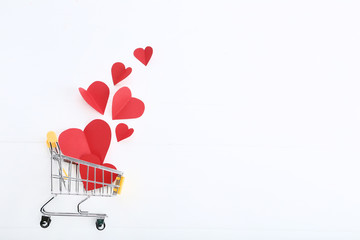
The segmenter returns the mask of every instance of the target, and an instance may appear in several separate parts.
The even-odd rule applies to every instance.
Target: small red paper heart
[[[89,86],[87,90],[83,89],[84,88],[79,88],[79,91],[84,100],[92,107],[97,111],[102,114],[104,114],[104,113],[107,103],[109,96],[109,91],[110,93],[108,86],[104,83],[100,81],[95,81]]]
[[[148,46],[145,49],[141,48],[139,48],[135,49],[134,54],[135,57],[142,63],[143,63],[146,67],[151,58],[153,53],[153,51],[152,47]]]
[[[145,107],[144,103],[140,100],[136,98],[131,97],[131,93],[130,89],[126,87],[121,87],[115,94],[113,98],[112,109],[112,118],[113,120],[120,119],[129,119],[136,118],[140,117],[144,113]]]
[[[117,142],[118,142],[125,139],[129,137],[133,134],[134,130],[133,128],[128,128],[127,124],[121,123],[117,125],[115,131],[116,132]]]
[[[124,64],[120,62],[115,62],[117,63],[114,63],[111,69],[112,76],[114,85],[115,85],[126,78],[132,72],[132,68],[131,67],[125,68]]]
[[[80,165],[80,173],[81,177],[83,180],[83,184],[86,191],[88,191],[99,188],[103,187],[106,184],[110,184],[116,180],[117,174],[109,172],[109,171],[98,169],[95,170],[94,167],[88,167],[87,165],[81,164]],[[85,161],[103,166],[117,170],[116,169],[116,167],[111,164],[106,163],[104,164],[99,163],[101,162],[99,158],[95,155],[91,154],[86,154],[88,155],[83,155],[80,159]],[[96,185],[92,182],[88,182],[85,180],[92,181],[97,181]],[[96,176],[95,174],[96,171]]]
[[[71,128],[64,131],[60,134],[59,139],[59,143],[62,153],[67,156],[79,159],[82,155],[92,154],[96,156],[100,159],[100,163],[103,163],[109,147],[111,140],[111,130],[109,125],[104,121],[99,119],[95,119],[88,124],[83,131],[81,129]]]

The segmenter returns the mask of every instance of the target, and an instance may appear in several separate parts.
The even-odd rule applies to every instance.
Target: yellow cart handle
[[[46,142],[49,149],[50,147],[50,142],[52,146],[54,148],[56,148],[58,140],[55,132],[51,131],[50,130],[47,134],[47,140]]]

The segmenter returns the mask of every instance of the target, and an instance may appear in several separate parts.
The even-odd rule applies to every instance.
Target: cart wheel
[[[46,228],[50,225],[51,221],[51,218],[47,216],[42,216],[40,223],[40,225],[42,228]]]
[[[100,231],[104,230],[106,225],[105,224],[104,219],[97,219],[96,222],[96,228]]]

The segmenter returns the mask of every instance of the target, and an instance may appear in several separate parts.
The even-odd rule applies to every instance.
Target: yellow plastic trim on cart
[[[57,137],[55,132],[51,131],[50,130],[47,134],[47,142],[46,140],[48,148],[50,148],[50,142],[51,144],[54,149],[57,145],[56,144],[58,141]]]
[[[113,193],[114,195],[122,193],[121,192],[121,191],[124,180],[125,177],[121,176],[122,177],[118,176],[115,181],[115,184],[118,185],[119,185],[119,187],[115,187],[113,190]],[[119,180],[120,177],[120,182]]]
[[[121,177],[118,191],[118,195],[119,193],[120,195],[122,188],[125,177]]]
[[[64,179],[68,179],[68,176],[64,168],[63,169],[63,173],[64,173],[66,177],[64,177]]]

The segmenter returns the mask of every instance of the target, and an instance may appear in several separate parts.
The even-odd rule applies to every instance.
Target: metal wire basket
[[[55,132],[49,132],[47,142],[50,153],[51,167],[51,175],[50,179],[51,185],[51,193],[53,196],[42,206],[40,210],[43,215],[40,222],[40,227],[47,228],[50,224],[51,220],[51,216],[63,216],[86,217],[92,217],[96,218],[96,226],[98,230],[102,230],[105,228],[105,224],[104,220],[107,215],[102,213],[88,213],[90,212],[80,210],[80,205],[92,196],[107,197],[112,197],[120,194],[124,179],[122,172],[114,169],[85,161],[67,156],[62,154]],[[77,212],[51,212],[44,210],[45,206],[53,200],[57,195],[74,195],[87,196],[77,204]],[[105,175],[110,176],[110,178],[104,178]]]

